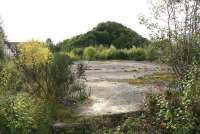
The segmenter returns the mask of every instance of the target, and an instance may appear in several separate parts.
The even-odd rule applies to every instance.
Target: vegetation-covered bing
[[[94,28],[90,31],[84,34],[79,35],[74,37],[70,39],[67,39],[62,42],[58,44],[62,51],[63,50],[70,50],[74,48],[80,48],[87,47],[92,45],[97,47],[101,45],[105,47],[109,47],[112,45],[118,49],[123,48],[132,48],[133,46],[137,47],[141,47],[145,45],[145,44],[149,41],[134,31],[126,27],[119,23],[113,22],[104,22],[99,24],[98,25],[98,26]]]

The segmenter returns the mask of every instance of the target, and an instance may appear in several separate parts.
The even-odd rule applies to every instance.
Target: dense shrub
[[[117,52],[118,50],[113,46],[109,47],[111,48],[104,48],[100,47],[102,48],[97,48],[98,52],[97,50],[97,59],[104,60],[115,59],[119,58],[117,56]]]
[[[83,56],[84,58],[88,60],[95,60],[96,58],[97,52],[95,47],[89,46],[91,47],[87,47],[84,49]]]
[[[85,86],[78,81],[76,79],[76,73],[73,73],[71,69],[71,62],[68,56],[64,55],[66,54],[58,53],[52,54],[47,51],[43,46],[38,45],[37,42],[31,42],[31,47],[29,47],[29,44],[24,48],[19,51],[19,56],[17,64],[21,72],[24,77],[24,80],[23,78],[24,83],[29,83],[30,87],[28,86],[25,90],[34,95],[42,97],[46,99],[52,99],[59,102],[62,102],[68,99],[70,100],[71,98],[76,99],[82,98],[86,95],[85,90]],[[39,54],[41,54],[40,58],[38,58]],[[43,53],[45,55],[43,56],[42,56]],[[39,50],[39,53],[38,51],[34,50]],[[26,55],[24,58],[24,54]]]
[[[126,60],[130,60],[128,59],[142,61],[142,60],[146,60],[146,50],[143,48],[136,48],[134,47],[130,49],[117,49],[113,46],[109,47],[109,48],[101,46],[99,47],[94,47],[90,46],[92,47],[86,47],[83,52],[84,53],[80,52],[80,53],[78,52],[83,50],[81,49],[76,49],[69,52],[64,52],[73,60],[78,60],[82,59],[87,60],[121,60],[119,59]],[[149,56],[149,60],[155,60],[155,55],[158,54],[157,51],[151,48],[153,50],[148,50],[151,51],[148,53],[150,57]],[[148,48],[150,49],[150,47]],[[84,55],[81,55],[82,54]]]
[[[54,91],[55,95],[55,97],[61,100],[61,101],[65,100],[72,100],[70,99],[77,100],[83,99],[88,96],[85,90],[86,88],[83,82],[78,79],[84,74],[83,70],[80,70],[83,72],[79,73],[80,69],[75,72],[72,72],[71,62],[67,56],[59,54],[55,54],[53,58],[52,63],[48,66],[50,66],[49,78],[50,80],[49,84],[51,85],[51,90]]]
[[[152,41],[149,45],[144,47],[146,53],[147,59],[148,60],[152,61],[153,60],[158,60],[164,63],[169,63],[172,59],[170,55],[170,47],[167,41],[163,40],[161,41]],[[175,45],[174,47],[176,47]]]
[[[100,52],[97,53],[97,57],[96,60],[106,60],[108,57],[109,50],[106,50],[102,49],[98,51]]]
[[[38,41],[33,41],[35,40],[19,44],[17,47],[18,47],[18,61],[19,59],[21,63],[22,62],[31,68],[34,66],[40,67],[39,66],[44,64],[45,64],[45,63],[49,58],[51,56],[51,52],[49,50],[45,45],[45,44]]]
[[[72,51],[70,52],[65,52],[64,54],[70,58],[70,59],[74,61],[79,60],[80,60],[80,57],[77,55]],[[62,52],[61,54],[63,54]]]
[[[23,77],[20,73],[13,61],[3,61],[1,62],[0,75],[0,89],[1,93],[10,92],[14,92],[21,91],[23,86],[22,84],[23,80],[22,81]]]
[[[116,52],[115,56],[116,54],[116,59],[121,59],[126,60],[124,59],[129,59],[129,57],[127,49],[120,49],[117,51]]]
[[[199,102],[200,100],[200,96],[199,98],[200,93],[199,88],[200,88],[198,80],[196,78],[196,73],[197,69],[194,65],[191,69],[187,74],[184,79],[178,81],[178,87],[175,91],[174,89],[164,91],[159,88],[161,87],[157,87],[157,91],[159,91],[159,93],[148,93],[146,96],[146,107],[151,117],[152,118],[149,118],[153,124],[150,125],[155,126],[157,127],[155,128],[162,130],[160,133],[164,132],[166,133],[175,134],[179,133],[184,134],[188,134],[199,133],[199,121],[198,123],[199,118],[198,114],[197,114],[200,110],[196,109],[194,111],[194,107],[196,107]]]
[[[151,44],[147,46],[143,49],[145,49],[146,59],[150,61],[153,61],[158,59],[162,57],[161,56],[160,50],[161,49],[157,48]]]
[[[113,46],[109,47],[111,48],[105,49],[105,47],[103,51],[105,51],[105,59],[116,59],[117,57],[117,49]]]
[[[78,56],[79,56],[79,57],[83,55],[83,53],[84,49],[82,48],[75,48],[70,52],[75,53],[73,54]]]
[[[0,133],[11,134],[30,134],[35,133],[40,134],[46,134],[48,133],[51,122],[56,120],[58,115],[59,115],[57,106],[60,105],[67,107],[71,104],[73,104],[84,99],[90,94],[85,92],[86,87],[82,78],[84,74],[84,68],[79,66],[77,71],[72,71],[72,63],[68,56],[64,54],[58,53],[53,54],[49,52],[49,50],[39,42],[35,41],[30,41],[32,42],[25,43],[18,46],[19,50],[17,55],[19,55],[14,59],[10,59],[6,62],[2,62],[0,66],[0,100],[1,98],[0,107]]]
[[[144,49],[142,48],[131,48],[133,49],[129,50],[129,58],[132,59],[136,60],[137,61],[141,61],[146,59],[146,55]]]
[[[1,110],[0,117],[0,132],[6,134],[27,134],[36,133],[40,134],[49,133],[49,123],[51,119],[52,121],[52,116],[51,118],[52,112],[50,108],[49,110],[49,105],[45,102],[41,100],[31,98],[28,94],[24,93],[18,93],[17,95],[3,96],[1,96],[0,109]]]

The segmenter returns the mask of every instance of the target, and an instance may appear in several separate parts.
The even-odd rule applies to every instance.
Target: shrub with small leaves
[[[0,110],[1,111],[0,116],[0,132],[4,133],[5,134],[28,134],[37,133],[39,134],[48,133],[49,129],[49,123],[51,119],[51,112],[53,112],[48,109],[48,104],[43,101],[39,99],[32,99],[28,94],[24,93],[20,93],[18,94],[5,97],[1,97]]]

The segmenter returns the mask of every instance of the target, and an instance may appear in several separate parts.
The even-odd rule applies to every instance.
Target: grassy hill
[[[94,28],[90,31],[84,34],[79,35],[74,37],[70,39],[67,39],[62,42],[61,41],[58,45],[63,49],[67,50],[75,48],[83,47],[94,46],[102,45],[105,47],[109,47],[112,45],[117,48],[130,48],[134,46],[138,47],[142,47],[144,44],[148,42],[147,39],[146,39],[134,31],[119,23],[113,22],[107,21],[109,22],[104,22],[99,24]]]

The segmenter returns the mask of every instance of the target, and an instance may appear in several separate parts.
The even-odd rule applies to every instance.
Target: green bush
[[[117,49],[113,46],[112,46],[108,49],[104,48],[106,49],[103,51],[107,51],[107,55],[106,56],[107,58],[105,59],[116,59],[117,57]]]
[[[20,72],[17,68],[13,61],[7,60],[5,60],[1,62],[0,73],[0,94],[2,94],[6,92],[12,92],[12,93],[14,92],[21,91],[23,86],[23,81],[22,79],[23,77]]]
[[[56,120],[57,111],[56,107],[58,104],[67,107],[71,102],[75,103],[84,99],[90,95],[85,91],[86,87],[84,83],[85,82],[79,79],[84,75],[84,68],[80,65],[78,71],[72,71],[72,62],[66,54],[58,53],[53,54],[48,52],[48,49],[34,41],[35,42],[26,42],[27,46],[20,46],[19,56],[13,60],[9,58],[9,61],[1,62],[0,67],[0,129],[0,133],[7,134],[30,134],[34,133],[39,134],[47,134],[52,121]]]
[[[89,47],[84,48],[75,48],[68,52],[64,52],[73,60],[78,60],[82,59],[87,60],[131,60],[135,60],[139,61],[148,60],[152,61],[157,59],[162,56],[161,55],[160,49],[156,49],[156,47],[152,46],[147,46],[144,48],[135,48],[135,47],[128,49],[117,49],[113,46],[112,45],[108,48],[109,47],[104,47],[101,45],[98,47],[94,47],[95,45]]]
[[[149,45],[145,47],[145,49],[147,56],[147,60],[158,60],[164,63],[169,63],[172,59],[170,55],[171,48],[170,47],[170,43],[169,45],[168,41],[164,40],[162,41],[152,41]],[[174,47],[176,47],[175,45]]]
[[[147,60],[152,61],[159,59],[161,54],[160,55],[160,51],[158,47],[157,49],[156,47],[152,45],[148,45],[148,46],[143,49],[145,49],[146,57]]]
[[[104,60],[115,59],[119,58],[117,56],[117,52],[118,50],[113,46],[109,47],[111,48],[99,48],[97,52],[97,59]]]
[[[49,121],[50,123],[52,113],[48,106],[50,106],[49,105],[39,99],[32,99],[28,94],[24,93],[20,93],[16,95],[5,96],[1,96],[0,109],[1,110],[0,115],[0,132],[6,134],[27,134],[36,133],[40,134],[49,133]]]
[[[65,52],[65,56],[66,54],[71,60],[76,61],[82,59],[72,51],[70,52]],[[62,53],[61,52],[61,54],[62,54]]]
[[[88,96],[85,90],[86,88],[83,82],[79,81],[80,73],[77,73],[79,70],[72,72],[71,62],[67,56],[59,54],[54,54],[54,56],[52,62],[49,66],[50,66],[49,78],[47,79],[51,79],[49,81],[49,85],[51,85],[51,91],[54,91],[55,94],[54,95],[57,99],[58,100],[64,101],[68,101],[72,99],[77,100],[75,101],[81,100],[87,97]],[[83,72],[80,74],[84,76]],[[76,75],[78,74],[78,76]]]
[[[66,54],[59,53],[55,53],[53,54],[49,52],[48,48],[45,48],[40,42],[36,41],[25,42],[24,45],[19,46],[20,51],[19,52],[19,56],[16,63],[17,63],[17,68],[23,78],[23,82],[21,85],[23,86],[23,90],[29,93],[41,98],[53,100],[59,102],[63,102],[64,100],[71,99],[72,95],[75,99],[78,99],[79,94],[82,99],[82,94],[85,90],[83,85],[81,85],[78,82],[74,73],[71,69],[71,61],[67,55],[66,57]],[[77,98],[75,98],[75,94],[76,96]],[[71,88],[76,87],[73,89]],[[19,76],[18,79],[20,78]]]
[[[105,49],[101,50],[98,51],[101,51],[97,53],[96,58],[98,60],[107,60],[108,54],[108,50],[103,50]]]
[[[73,54],[79,56],[80,58],[83,54],[84,49],[82,48],[74,48],[72,51]]]
[[[84,75],[84,69],[83,65],[79,65],[77,71],[72,70],[72,63],[69,57],[64,53],[51,53],[47,47],[43,45],[43,43],[36,41],[29,41],[17,46],[18,52],[18,56],[11,59],[0,60],[0,118],[0,133],[5,134],[48,134],[52,123],[57,120],[61,114],[58,108],[61,104],[64,107],[63,110],[71,104],[73,104],[86,98],[90,94],[87,92],[86,94],[86,87],[82,78]]]
[[[95,47],[89,46],[91,47],[87,47],[84,49],[83,56],[84,58],[88,60],[95,60],[97,55],[97,52]]]
[[[28,69],[29,68],[37,67],[39,70],[39,66],[40,67],[46,63],[46,62],[52,54],[50,51],[44,43],[38,41],[32,40],[33,41],[24,42],[17,45],[18,57],[19,62],[22,62],[27,65]]]
[[[123,59],[125,60],[130,59],[141,60],[145,60],[145,53],[143,48],[139,48],[125,49],[117,49],[113,46],[109,47],[111,48],[104,48],[102,49],[101,47],[101,51],[98,51],[97,52],[97,59],[111,60],[112,59]],[[96,49],[98,50],[98,48]]]
[[[118,51],[117,49],[116,58],[117,59],[125,59],[123,60],[128,59],[129,59],[129,55],[127,49],[119,49]]]
[[[162,91],[161,94],[150,94],[147,96],[146,103],[147,108],[156,121],[158,122],[157,127],[161,127],[166,130],[166,132],[174,134],[180,133],[183,134],[188,134],[199,133],[199,129],[197,129],[199,124],[196,122],[199,118],[197,114],[199,111],[196,114],[193,108],[194,108],[195,104],[199,103],[200,99],[199,94],[200,96],[200,94],[199,90],[200,86],[197,81],[196,76],[196,72],[197,68],[196,67],[192,68],[188,73],[183,80],[179,81],[178,82],[180,89],[176,90],[170,90]]]
[[[131,48],[133,49],[129,50],[128,54],[129,52],[129,58],[132,59],[136,60],[137,61],[141,61],[146,59],[146,55],[144,49],[142,48]]]

